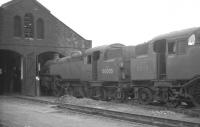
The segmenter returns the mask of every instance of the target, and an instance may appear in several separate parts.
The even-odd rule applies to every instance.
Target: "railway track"
[[[87,107],[83,106],[79,106],[70,104],[63,104],[57,103],[50,101],[46,100],[42,100],[33,98],[21,97],[17,96],[16,98],[23,99],[27,100],[41,103],[57,105],[59,108],[66,109],[74,111],[88,114],[95,115],[117,119],[131,122],[135,122],[145,124],[153,125],[163,127],[200,127],[200,123],[189,122],[187,121],[169,119],[156,117],[150,116],[141,115],[128,113],[121,112],[108,110],[95,108]]]
[[[174,108],[166,107],[162,105],[161,106],[157,105],[145,105],[135,104],[131,104],[129,105],[133,105],[145,108],[151,110],[153,109],[158,110],[166,110],[178,113],[180,113],[193,117],[200,117],[200,108],[183,108],[185,107],[181,108]]]

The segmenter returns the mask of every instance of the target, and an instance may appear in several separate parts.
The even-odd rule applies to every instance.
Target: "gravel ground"
[[[96,116],[77,113],[71,111],[59,109],[54,105],[49,105],[37,103],[32,102],[19,99],[15,99],[11,97],[0,96],[0,126],[4,125],[6,127],[154,127],[149,125],[144,125],[136,123],[131,123],[124,121],[115,120]]]
[[[199,122],[200,124],[200,119],[198,118],[194,118],[184,114],[180,113],[172,112],[174,111],[164,110],[150,109],[142,107],[130,105],[125,104],[121,104],[112,102],[109,102],[94,100],[86,98],[77,98],[67,95],[65,95],[55,100],[55,102],[64,104],[65,103],[78,105],[83,106],[93,107],[95,108],[106,109],[111,110],[124,112],[137,114],[141,114],[151,116],[166,118],[179,119],[177,120],[192,121]]]

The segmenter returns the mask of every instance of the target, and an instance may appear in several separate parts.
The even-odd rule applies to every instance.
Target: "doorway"
[[[0,50],[0,94],[11,94],[16,93],[20,94],[21,92],[22,86],[22,82],[23,74],[20,72],[23,72],[23,67],[22,56],[20,54],[13,51],[7,50]]]
[[[166,78],[166,40],[164,39],[160,40],[158,40],[154,42],[154,50],[157,56],[156,58],[157,60],[157,77],[160,81],[161,80]]]
[[[100,51],[95,51],[92,56],[92,77],[93,81],[97,81],[98,77],[98,61],[100,57]]]
[[[40,96],[47,96],[52,95],[51,82],[50,84],[51,80],[45,75],[48,75],[49,73],[49,66],[54,63],[57,62],[55,61],[65,56],[57,52],[49,51],[50,52],[45,52],[38,55],[37,58],[37,64],[36,68],[37,68],[36,74],[38,78],[39,76],[39,88]]]

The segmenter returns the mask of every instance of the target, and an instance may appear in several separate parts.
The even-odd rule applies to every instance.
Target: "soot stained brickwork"
[[[37,87],[35,77],[37,76],[37,67],[39,63],[38,59],[39,55],[48,52],[53,52],[61,54],[63,56],[69,55],[71,51],[77,50],[84,51],[92,46],[92,42],[89,40],[84,39],[84,38],[67,26],[53,15],[51,14],[49,10],[42,5],[36,0],[13,0],[4,4],[0,8],[0,49],[3,53],[8,54],[11,52],[20,55],[20,60],[15,60],[17,68],[19,68],[22,87],[21,93],[26,95],[30,95],[34,96],[36,95]],[[4,70],[9,67],[5,67],[6,63],[0,63],[0,68]],[[11,65],[9,66],[15,67],[15,65]],[[36,71],[30,71],[35,69]],[[7,59],[3,61],[8,61]]]

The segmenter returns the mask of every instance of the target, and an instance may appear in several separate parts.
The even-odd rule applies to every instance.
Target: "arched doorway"
[[[37,60],[37,70],[41,72],[42,71],[44,70],[44,66],[46,65],[47,61],[51,61],[52,59],[52,61],[63,57],[65,56],[61,54],[61,53],[49,51],[50,52],[45,52],[38,55]]]
[[[0,94],[8,94],[17,93],[21,93],[22,82],[23,76],[23,61],[22,56],[18,53],[13,51],[1,49],[0,52]]]
[[[48,66],[47,68],[48,63],[50,63],[54,61],[57,61],[55,60],[63,57],[65,56],[60,53],[56,52],[49,51],[51,52],[46,52],[42,53],[37,56],[37,77],[41,77],[37,79],[40,79],[39,83],[40,85],[39,84],[40,88],[40,95],[50,95],[51,93],[51,91],[48,91],[48,86],[42,82],[42,78],[43,78],[42,76],[47,74],[48,72]]]

